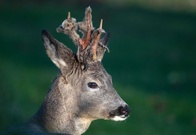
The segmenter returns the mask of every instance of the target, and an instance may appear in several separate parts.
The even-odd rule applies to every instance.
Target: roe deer
[[[34,132],[31,134],[62,134],[81,135],[86,131],[93,120],[100,119],[119,121],[125,120],[129,116],[130,110],[128,106],[121,98],[113,87],[111,76],[105,70],[101,63],[104,53],[107,49],[107,45],[109,37],[108,32],[101,39],[101,34],[106,32],[102,28],[102,20],[101,20],[99,29],[94,29],[92,22],[91,7],[86,8],[84,20],[80,22],[76,22],[76,19],[70,17],[72,16],[68,12],[68,16],[57,29],[57,32],[62,32],[70,37],[78,48],[77,53],[73,53],[70,49],[50,35],[46,30],[42,30],[42,37],[46,51],[49,57],[60,70],[59,74],[55,79],[42,105],[38,111],[27,124],[30,128],[27,132]],[[82,39],[77,32],[77,31],[82,32]]]

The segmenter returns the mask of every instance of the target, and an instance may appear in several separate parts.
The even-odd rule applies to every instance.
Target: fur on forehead
[[[104,76],[108,76],[108,74],[102,65],[101,62],[94,62],[96,63],[91,63],[87,70],[87,74],[91,75],[92,76],[96,79],[97,78],[103,78]]]
[[[88,69],[86,70],[90,71],[94,71],[92,72],[98,71],[99,73],[101,69],[102,70],[104,71],[104,67],[103,67],[101,62],[97,61],[98,62],[95,62],[88,64]]]

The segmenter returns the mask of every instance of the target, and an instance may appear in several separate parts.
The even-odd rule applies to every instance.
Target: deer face
[[[52,37],[47,31],[43,31],[42,35],[45,47],[48,55],[56,66],[60,69],[62,78],[64,78],[66,83],[65,85],[69,85],[70,89],[69,94],[67,93],[72,100],[69,100],[74,102],[75,109],[74,113],[79,117],[95,120],[93,119],[109,119],[117,121],[126,119],[128,116],[130,111],[126,103],[122,100],[113,87],[111,76],[105,70],[101,63],[104,53],[107,48],[107,46],[109,35],[107,32],[104,37],[100,39],[102,33],[106,33],[102,28],[102,20],[101,20],[99,29],[94,30],[92,23],[91,9],[90,7],[86,9],[84,21],[80,22],[76,22],[76,19],[70,17],[70,13],[68,13],[67,19],[57,28],[57,32],[62,32],[67,35],[73,40],[74,44],[78,46],[77,54],[72,53],[72,51],[64,45]],[[78,29],[83,35],[82,39],[77,33]]]
[[[65,80],[66,84],[64,85],[69,85],[70,89],[69,93],[66,93],[67,97],[72,98],[71,102],[74,101],[74,107],[77,111],[75,112],[78,116],[94,120],[95,119],[109,119],[117,121],[125,120],[128,116],[130,111],[127,105],[121,98],[113,87],[112,80],[111,76],[105,70],[100,61],[92,62],[87,65],[88,69],[84,69],[84,65],[83,65],[77,61],[76,56],[72,52],[72,51],[52,37],[47,31],[43,31],[43,39],[46,50],[48,55],[56,66],[60,69],[61,75]]]
[[[81,116],[94,119],[111,119],[116,121],[123,120],[127,118],[129,114],[129,109],[126,103],[122,100],[113,87],[112,80],[111,76],[107,73],[99,61],[90,65],[90,66],[87,71],[84,71],[83,75],[80,79],[81,83],[79,83],[76,89],[78,89],[78,93],[80,93],[78,98],[79,102],[78,105],[80,114],[78,115],[83,115]]]

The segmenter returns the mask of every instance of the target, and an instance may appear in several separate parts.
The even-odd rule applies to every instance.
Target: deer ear
[[[70,68],[68,67],[72,64],[70,64],[73,60],[72,58],[74,57],[72,51],[68,48],[62,43],[58,41],[51,35],[45,30],[42,30],[42,37],[46,51],[49,57],[56,66],[60,69],[65,68]]]
[[[97,60],[100,61],[101,61],[103,57],[106,50],[109,52],[109,50],[107,46],[109,40],[110,34],[108,33],[107,32],[101,40],[100,40],[97,50]]]

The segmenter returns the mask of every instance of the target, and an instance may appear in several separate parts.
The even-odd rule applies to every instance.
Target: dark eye
[[[87,84],[89,88],[95,89],[99,86],[94,82],[90,82]]]

